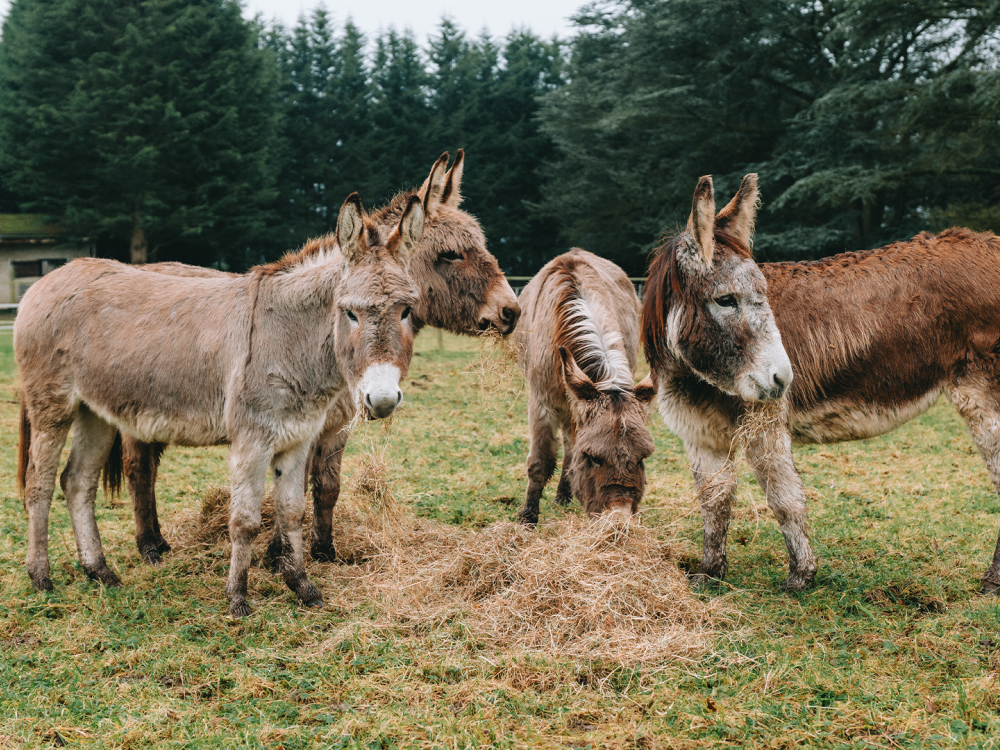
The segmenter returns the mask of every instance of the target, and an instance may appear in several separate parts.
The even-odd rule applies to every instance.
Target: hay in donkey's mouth
[[[480,357],[471,363],[468,369],[476,376],[481,399],[488,404],[494,403],[499,398],[505,407],[514,403],[523,385],[522,373],[517,362],[519,352],[518,345],[512,335],[504,336],[496,329],[491,327],[477,335]]]
[[[388,443],[392,422],[391,417],[382,421],[378,428],[367,422],[361,438],[363,449],[359,464],[352,478],[352,486],[355,502],[366,514],[370,519],[377,521],[385,528],[398,528],[402,516],[402,512],[393,491],[390,463],[388,459]]]

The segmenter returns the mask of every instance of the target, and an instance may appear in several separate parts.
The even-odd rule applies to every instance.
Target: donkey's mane
[[[322,236],[310,239],[297,251],[287,253],[277,260],[272,262],[255,266],[250,269],[250,273],[258,273],[263,276],[270,276],[288,272],[304,263],[309,259],[316,257],[327,251],[331,251],[339,247],[335,232],[330,232]],[[369,217],[365,222],[366,239],[369,247],[380,245],[380,238],[375,222]]]
[[[669,238],[661,245],[652,251],[653,258],[649,266],[644,291],[640,322],[640,338],[647,361],[653,370],[661,368],[668,351],[666,332],[667,316],[672,308],[687,301],[680,269],[677,260],[677,249],[685,233],[681,232]],[[751,249],[736,237],[725,232],[715,230],[714,237],[716,245],[727,249],[742,258],[752,259]]]
[[[556,310],[555,340],[557,345],[567,347],[577,364],[594,383],[598,390],[614,392],[631,391],[633,387],[631,370],[624,352],[615,346],[622,342],[621,333],[603,330],[595,313],[598,303],[587,298],[580,288],[575,273],[575,264],[569,257],[552,269],[558,291]]]

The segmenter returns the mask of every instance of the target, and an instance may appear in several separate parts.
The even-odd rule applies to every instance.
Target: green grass
[[[743,476],[739,507],[730,534],[730,577],[724,589],[703,596],[726,596],[741,616],[698,663],[667,663],[651,667],[545,660],[494,651],[468,639],[460,624],[384,630],[365,628],[365,611],[303,611],[275,574],[254,568],[249,587],[256,614],[242,622],[228,618],[222,590],[228,562],[223,549],[169,554],[159,569],[144,567],[133,545],[129,502],[99,498],[99,520],[108,557],[127,585],[108,591],[89,581],[77,565],[72,534],[61,495],[53,505],[51,535],[54,593],[34,592],[23,567],[27,523],[13,485],[17,390],[8,334],[0,334],[0,469],[0,748],[68,746],[93,747],[288,748],[481,747],[993,747],[1000,730],[1000,600],[977,596],[978,579],[991,558],[1000,517],[1000,505],[964,426],[945,401],[892,435],[864,442],[795,450],[810,499],[811,537],[821,565],[814,590],[797,596],[780,591],[788,567],[781,536],[749,474]],[[473,527],[514,516],[523,493],[528,437],[523,393],[508,412],[482,400],[469,367],[478,356],[474,342],[446,336],[442,352],[433,333],[422,336],[405,387],[407,409],[393,424],[394,489],[418,515]],[[697,564],[700,525],[682,445],[655,419],[646,522],[673,538],[684,562]],[[226,450],[173,449],[166,454],[158,490],[167,539],[176,538],[206,485],[226,482]],[[310,563],[310,573],[331,595],[338,584],[338,565]],[[345,488],[359,458],[353,443],[345,461]],[[549,518],[565,512],[553,505],[550,485],[541,510]]]

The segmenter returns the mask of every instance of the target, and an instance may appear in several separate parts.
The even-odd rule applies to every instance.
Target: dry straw
[[[673,660],[695,660],[706,651],[719,626],[733,622],[735,614],[725,598],[698,599],[676,564],[673,549],[650,528],[603,517],[593,520],[572,516],[530,528],[502,521],[478,531],[413,517],[394,502],[377,505],[356,492],[335,511],[333,533],[340,565],[313,565],[309,575],[324,589],[328,603],[345,613],[357,612],[357,627],[417,629],[458,627],[465,635],[506,653],[632,664],[661,664]],[[206,494],[197,539],[204,543],[225,544],[228,490],[213,487]],[[263,514],[265,526],[273,521],[273,508],[268,497]],[[383,518],[378,511],[388,507],[392,515]],[[261,533],[260,544],[266,543],[270,533]]]
[[[519,347],[513,336],[504,336],[497,330],[491,327],[480,333],[477,338],[480,356],[467,367],[475,376],[479,387],[480,397],[489,411],[508,410],[514,406],[523,387],[523,377],[518,363]]]

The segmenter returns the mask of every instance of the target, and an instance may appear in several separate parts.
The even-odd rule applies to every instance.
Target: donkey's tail
[[[19,398],[20,403],[19,412],[20,412],[18,446],[18,461],[16,477],[16,485],[23,502],[25,498],[26,476],[30,459],[31,427],[27,412],[25,395],[22,391]]]
[[[124,471],[123,462],[123,448],[121,431],[118,431],[108,457],[103,468],[103,489],[106,497],[120,496]]]

